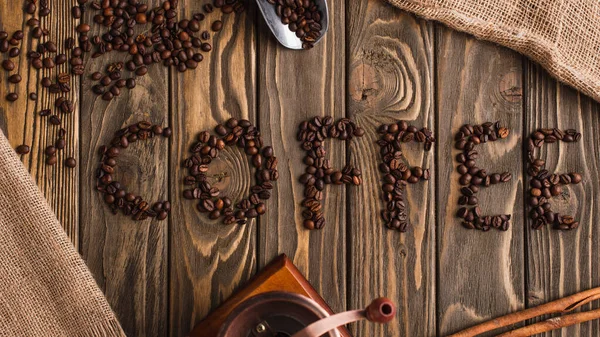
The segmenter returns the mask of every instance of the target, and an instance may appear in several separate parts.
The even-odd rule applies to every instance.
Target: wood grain
[[[181,74],[174,72],[171,77],[171,106],[174,134],[170,162],[171,168],[170,193],[174,208],[170,223],[170,294],[169,335],[174,336],[184,336],[203,318],[229,296],[256,271],[256,221],[252,220],[245,226],[224,226],[221,220],[213,221],[196,209],[196,203],[183,198],[183,179],[187,171],[181,168],[183,160],[190,156],[189,148],[196,139],[197,134],[205,130],[212,131],[218,123],[224,123],[229,117],[244,118],[256,124],[256,41],[254,23],[257,14],[252,6],[245,13],[225,16],[216,10],[202,22],[202,29],[209,29],[214,20],[223,19],[224,30],[213,35],[210,42],[213,48],[205,57],[196,70]],[[220,159],[212,163],[208,175],[227,172],[229,176],[218,187],[235,202],[248,195],[253,176],[247,156],[236,148],[227,147],[220,155]],[[201,12],[203,2],[187,0],[180,2],[180,17],[191,17],[193,13]]]
[[[7,83],[8,73],[0,74],[0,127],[14,147],[27,143],[33,152],[21,157],[108,298],[129,336],[182,336],[276,256],[285,252],[335,312],[366,306],[373,297],[389,296],[400,306],[397,321],[385,326],[362,323],[351,326],[351,331],[358,336],[424,336],[445,335],[485,320],[600,285],[600,272],[595,259],[600,253],[600,233],[593,220],[599,218],[600,168],[599,104],[550,78],[541,68],[508,50],[426,22],[398,10],[381,0],[360,1],[330,0],[330,30],[325,39],[310,51],[288,51],[277,43],[251,1],[245,14],[225,16],[215,10],[201,25],[206,30],[215,19],[224,18],[224,29],[211,38],[212,50],[196,70],[183,74],[154,65],[135,89],[107,104],[91,92],[92,80],[72,78],[69,98],[75,103],[76,112],[62,117],[68,143],[55,167],[45,166],[43,150],[55,141],[59,127],[51,126],[36,112],[53,106],[56,96],[37,85],[42,77],[70,71],[68,65],[38,72],[30,68],[24,54],[37,46],[25,24],[28,17],[10,1],[0,2],[0,30],[24,30],[26,37],[21,44],[22,55],[14,60],[24,81],[16,85]],[[180,166],[197,134],[231,117],[246,118],[259,126],[267,145],[272,145],[279,160],[279,178],[265,216],[245,226],[227,226],[209,220],[195,209],[195,204],[182,198],[184,171]],[[297,180],[304,170],[303,151],[295,138],[298,125],[314,116],[350,117],[368,132],[348,143],[327,140],[328,157],[338,169],[349,163],[362,169],[364,181],[361,187],[327,187],[323,204],[327,225],[323,230],[305,231],[301,222],[303,187]],[[455,215],[459,193],[452,137],[462,124],[499,120],[512,131],[508,139],[477,147],[483,155],[478,164],[492,172],[511,171],[513,181],[479,192],[485,214],[510,213],[514,217],[509,232],[481,232],[464,230]],[[382,207],[376,127],[402,119],[434,129],[438,142],[430,153],[415,145],[404,148],[409,164],[429,167],[435,179],[408,187],[411,229],[403,234],[385,229],[379,214]],[[583,135],[581,143],[545,145],[540,154],[551,170],[580,172],[585,180],[579,185],[566,187],[562,195],[551,202],[556,210],[573,214],[582,223],[576,232],[531,231],[524,204],[527,187],[521,142],[533,129],[553,126],[578,129]],[[174,207],[168,221],[135,222],[123,215],[113,216],[94,187],[98,147],[108,142],[117,129],[144,119],[174,127],[172,140],[157,139],[133,145],[122,154],[116,178],[151,201],[170,199]],[[253,180],[247,156],[237,149],[227,147],[208,174],[229,173],[218,186],[234,200],[246,194]],[[60,49],[79,23],[69,13],[77,0],[49,0],[52,14],[41,21],[47,29]],[[595,336],[600,329],[600,322],[595,321],[545,334],[549,336]],[[87,62],[86,75],[103,68],[110,62],[126,60],[125,55],[115,53]],[[201,11],[204,1],[180,0],[180,19]],[[62,160],[73,155],[80,164],[75,170],[65,168]],[[20,95],[18,102],[8,103],[3,97],[16,90]],[[28,92],[38,92],[38,101],[28,100]],[[94,11],[88,10],[83,21],[91,22]],[[595,303],[582,307],[586,310],[600,307]],[[90,37],[101,31],[94,24]],[[163,0],[149,0],[152,7]]]
[[[279,45],[261,17],[259,23],[259,105],[260,127],[265,137],[265,142],[272,145],[279,160],[279,178],[272,197],[267,204],[267,213],[260,219],[259,238],[259,266],[263,267],[277,255],[285,253],[322,296],[335,312],[344,311],[346,307],[346,186],[328,186],[324,189],[323,210],[326,224],[323,229],[310,231],[304,228],[301,202],[304,198],[304,188],[298,180],[306,168],[302,161],[305,153],[296,139],[300,123],[316,116],[331,116],[336,120],[345,117],[345,30],[345,2],[341,0],[328,1],[329,11],[329,31],[324,39],[311,50],[299,51],[288,50]],[[335,140],[326,140],[325,147],[332,167],[342,169],[346,163],[346,143]]]
[[[88,76],[96,71],[103,71],[109,63],[128,60],[130,56],[114,52],[95,59],[85,58],[86,66],[82,86],[81,123],[81,173],[83,177],[81,187],[81,253],[104,293],[128,336],[163,336],[167,334],[168,283],[168,222],[155,220],[135,221],[123,214],[113,215],[103,200],[102,194],[95,190],[95,173],[99,160],[98,150],[100,146],[108,144],[118,129],[144,120],[163,125],[168,124],[169,114],[168,83],[159,79],[168,78],[169,70],[161,65],[151,65],[147,75],[136,79],[137,85],[134,90],[122,90],[121,95],[108,103],[91,92],[91,88],[95,83]],[[114,179],[121,182],[131,192],[141,196],[150,203],[168,199],[169,168],[168,164],[169,142],[160,136],[150,140],[133,143],[119,155]],[[84,18],[86,22],[92,22],[94,10],[87,10]],[[94,24],[89,36],[99,35],[102,30]],[[149,6],[157,6],[161,0],[148,1]]]
[[[390,7],[382,1],[352,1],[347,8],[349,64],[348,76],[348,114],[366,131],[365,136],[352,142],[349,147],[350,162],[363,170],[364,185],[349,192],[349,269],[350,308],[364,308],[374,297],[385,296],[391,298],[398,307],[398,318],[390,324],[382,325],[363,322],[351,327],[356,336],[435,336],[435,184],[434,180],[409,186],[405,196],[408,207],[410,228],[406,234],[386,229],[380,215],[385,206],[381,190],[382,176],[377,167],[382,160],[379,149],[377,128],[382,124],[406,120],[415,126],[435,129],[433,62],[433,25]],[[403,149],[408,165],[429,168],[435,177],[434,151],[424,152],[422,146],[405,145]]]
[[[438,304],[437,314],[439,334],[445,335],[500,315],[515,311],[524,307],[523,201],[522,100],[517,94],[522,86],[522,72],[521,57],[517,54],[439,26],[436,31],[437,41],[436,55],[437,69],[438,135],[439,140],[437,159],[439,189],[438,194]],[[464,229],[456,215],[458,208],[457,200],[460,195],[455,156],[459,151],[454,149],[454,137],[459,128],[466,123],[475,124],[499,121],[510,130],[509,138],[475,147],[480,155],[476,165],[490,172],[510,172],[514,176],[510,182],[481,189],[477,197],[485,215],[512,214],[511,226],[507,232],[495,231],[485,232]]]
[[[539,157],[547,161],[546,168],[551,172],[577,172],[583,175],[583,183],[563,187],[563,194],[551,200],[553,211],[572,215],[581,222],[578,230],[567,232],[556,231],[548,227],[538,231],[531,230],[531,220],[527,221],[526,229],[527,233],[528,273],[527,306],[530,307],[581,291],[598,286],[600,281],[597,259],[600,248],[600,233],[596,221],[600,215],[599,205],[596,199],[600,192],[599,181],[599,162],[600,144],[597,127],[600,123],[599,105],[590,99],[563,85],[559,84],[537,65],[528,62],[526,67],[527,107],[525,118],[526,137],[537,128],[556,127],[563,129],[573,128],[582,133],[581,142],[572,144],[561,143],[545,145],[539,152]],[[596,336],[600,330],[600,324],[597,320],[547,333],[546,336]],[[598,302],[584,306],[580,311],[585,311],[598,308]]]
[[[31,28],[25,24],[32,16],[14,8],[14,3],[4,1],[0,6],[0,13],[12,13],[2,17],[2,28],[10,34],[17,30],[23,30],[25,37],[17,47],[21,49],[20,56],[12,59],[17,69],[11,73],[3,72],[0,78],[0,84],[3,89],[0,93],[0,126],[14,148],[25,143],[33,149],[30,154],[22,156],[22,160],[54,211],[75,246],[78,246],[79,215],[77,206],[79,201],[79,170],[66,168],[63,164],[65,159],[72,156],[78,159],[79,106],[79,78],[71,77],[71,91],[66,94],[51,94],[38,83],[42,77],[49,77],[54,80],[59,73],[69,73],[70,66],[66,63],[51,69],[36,70],[31,67],[26,55],[28,50],[35,49],[39,42],[55,41],[57,45],[59,54],[65,52],[62,42],[67,37],[73,35],[79,21],[71,18],[70,9],[76,0],[61,1],[53,0],[48,2],[52,14],[41,19],[41,27],[49,29],[51,33],[39,40],[31,38]],[[61,126],[50,125],[45,118],[39,117],[37,111],[47,108],[54,108],[54,101],[61,96],[71,99],[76,108],[73,113],[66,115],[58,113],[63,121]],[[60,126],[67,130],[65,151],[58,151],[58,165],[46,166],[44,151],[47,146],[54,145]],[[8,76],[17,73],[24,79],[18,84],[12,84],[7,81]],[[15,102],[9,102],[4,98],[9,91],[19,93],[19,99]],[[28,98],[29,93],[38,93],[38,99],[34,102]],[[57,54],[46,54],[53,57]]]

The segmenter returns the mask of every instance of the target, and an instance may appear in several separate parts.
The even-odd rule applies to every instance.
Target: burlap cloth
[[[438,21],[452,28],[469,33],[479,38],[503,45],[524,54],[544,67],[557,79],[578,89],[596,100],[600,102],[600,0],[388,0],[391,4],[425,18]]]
[[[47,203],[2,133],[0,131],[0,336],[125,336],[113,313],[83,261],[72,245]]]

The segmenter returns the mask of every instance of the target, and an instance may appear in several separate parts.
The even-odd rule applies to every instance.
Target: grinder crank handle
[[[302,330],[293,335],[292,337],[318,337],[340,326],[353,322],[365,319],[372,322],[381,323],[386,323],[392,320],[395,316],[396,312],[396,308],[394,304],[391,300],[382,297],[374,300],[366,309],[349,311],[333,315],[315,322],[309,325]]]

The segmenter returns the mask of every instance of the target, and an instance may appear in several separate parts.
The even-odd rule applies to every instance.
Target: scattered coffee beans
[[[562,193],[562,186],[572,184],[577,184],[581,182],[582,178],[580,174],[576,173],[566,173],[558,174],[550,173],[545,167],[545,160],[534,158],[534,152],[536,148],[540,148],[544,143],[554,143],[561,141],[569,143],[579,141],[582,135],[575,130],[571,129],[563,131],[556,128],[552,129],[539,129],[532,134],[527,142],[528,164],[528,174],[532,177],[529,182],[530,187],[529,192],[530,195],[527,200],[530,210],[529,215],[533,222],[532,229],[540,229],[549,224],[553,225],[553,229],[564,230],[569,230],[576,229],[580,224],[571,216],[554,213],[549,202],[550,199],[559,195]]]
[[[92,75],[92,79],[99,81],[92,91],[106,100],[111,100],[120,95],[122,88],[133,89],[136,83],[135,77],[144,77],[148,72],[148,67],[154,64],[162,63],[165,67],[173,67],[181,72],[197,68],[198,64],[204,57],[197,49],[207,53],[213,49],[209,43],[202,43],[196,35],[200,30],[200,22],[205,19],[204,13],[195,13],[191,19],[177,20],[178,10],[178,0],[165,1],[160,5],[154,8],[149,8],[147,4],[136,1],[112,1],[92,2],[91,8],[99,13],[94,16],[94,22],[107,28],[105,33],[95,36],[90,39],[87,35],[90,30],[89,25],[83,24],[78,27],[80,41],[85,40],[83,50],[92,52],[92,58],[96,58],[110,52],[116,51],[130,54],[130,60],[110,65],[106,68],[104,76],[97,74]],[[244,3],[240,0],[214,0],[214,6],[220,8],[224,14],[244,11]],[[136,34],[137,27],[151,25],[146,34]],[[222,27],[222,22],[216,19],[211,26],[214,31],[219,31]],[[129,78],[123,78],[125,70],[130,73]],[[76,62],[79,67],[81,62]]]
[[[314,45],[315,41],[321,36],[322,24],[321,26],[322,12],[316,4],[314,0],[266,0],[271,4],[275,6],[275,11],[280,18],[282,23],[288,26],[289,30],[295,33],[298,38],[303,42],[302,49],[311,49]]]
[[[194,35],[200,31],[200,22],[205,19],[204,13],[196,13],[189,19],[177,20],[179,0],[168,0],[153,8],[139,0],[78,0],[76,5],[70,9],[73,19],[80,20],[86,11],[91,10],[96,12],[92,23],[104,27],[104,32],[91,36],[92,28],[90,23],[80,22],[76,28],[77,37],[67,37],[62,44],[49,39],[50,31],[42,26],[43,18],[51,13],[48,0],[25,0],[24,12],[30,16],[26,20],[26,25],[32,38],[39,41],[28,43],[20,43],[27,34],[19,29],[11,35],[5,31],[0,31],[0,53],[12,58],[25,54],[30,66],[36,70],[44,70],[51,73],[61,65],[66,64],[70,65],[70,73],[62,73],[42,78],[40,82],[43,88],[51,94],[64,94],[71,91],[70,77],[83,75],[85,54],[91,53],[92,59],[113,51],[128,53],[131,57],[127,61],[108,65],[104,73],[96,72],[90,78],[99,83],[92,87],[92,91],[106,100],[110,100],[121,95],[123,89],[133,89],[136,85],[135,76],[145,76],[151,64],[162,63],[168,67],[172,66],[181,72],[191,69],[195,69],[204,57],[197,49],[207,52],[212,50],[212,46]],[[244,11],[244,0],[212,0],[215,8],[219,8],[225,14]],[[63,114],[71,113],[75,110],[72,101],[60,97],[55,103],[56,110]],[[43,108],[38,114],[43,117],[48,116],[47,122],[52,125],[61,125],[62,121],[58,114],[47,108]],[[4,59],[0,65],[7,72],[12,72],[17,68],[14,61],[10,59]],[[11,92],[5,95],[6,100],[13,102],[19,99],[19,93]],[[20,74],[11,74],[7,80],[11,83],[18,83],[22,81]],[[221,30],[223,24],[219,19],[211,24],[213,31]],[[33,49],[26,52],[19,49],[19,45],[34,45]],[[32,100],[37,100],[38,93],[29,93],[28,97]],[[152,26],[141,33],[139,27],[148,24]],[[47,158],[46,162],[52,166],[56,163],[55,159]],[[125,78],[124,71],[130,71],[130,78]],[[204,40],[209,40],[210,35],[207,31]]]
[[[96,189],[104,194],[104,200],[109,206],[113,214],[117,214],[119,210],[127,216],[131,216],[135,220],[144,220],[150,218],[155,218],[159,220],[163,220],[167,218],[168,214],[171,210],[171,204],[167,201],[160,201],[151,205],[141,197],[127,191],[125,186],[123,186],[117,181],[113,181],[113,175],[115,171],[116,161],[122,150],[128,147],[129,143],[151,139],[159,135],[167,138],[170,133],[165,131],[169,129],[143,121],[117,131],[115,136],[109,146],[102,146],[99,151],[101,157],[100,166],[96,172]],[[75,160],[69,163],[69,159],[67,159],[66,165],[75,165]]]
[[[325,225],[325,220],[322,210],[321,202],[325,185],[332,184],[336,185],[349,184],[357,186],[362,184],[362,174],[360,170],[349,165],[340,170],[332,168],[329,161],[326,157],[326,152],[323,142],[329,138],[343,140],[350,140],[355,136],[359,137],[364,134],[364,130],[358,127],[351,119],[343,118],[336,122],[331,116],[325,117],[315,117],[308,121],[301,123],[297,138],[306,154],[303,161],[307,166],[304,174],[300,176],[299,180],[304,186],[304,199],[302,203],[305,209],[302,213],[304,220],[304,226],[308,229],[322,229]]]
[[[430,171],[417,166],[409,168],[404,157],[401,147],[401,143],[407,143],[412,142],[423,143],[426,151],[430,151],[435,140],[432,131],[426,128],[419,129],[405,121],[398,121],[400,122],[379,126],[378,132],[382,135],[378,142],[383,161],[379,167],[381,172],[384,174],[382,187],[383,193],[383,198],[387,203],[386,209],[381,214],[386,226],[391,229],[395,229],[401,232],[408,231],[409,221],[404,193],[407,183],[413,184],[430,179]]]
[[[270,198],[274,182],[280,177],[277,168],[278,161],[274,154],[271,146],[263,147],[263,140],[258,129],[249,120],[231,118],[224,124],[217,125],[214,129],[216,136],[207,131],[201,132],[198,136],[198,140],[191,147],[192,156],[184,161],[183,165],[188,171],[188,175],[184,179],[184,184],[192,187],[184,190],[183,195],[185,199],[198,200],[197,209],[203,213],[207,213],[210,219],[216,219],[223,218],[223,223],[245,225],[249,219],[258,217],[266,212],[266,206],[264,201]],[[239,201],[234,207],[231,199],[225,196],[221,196],[221,191],[210,183],[207,173],[209,169],[209,165],[225,147],[237,145],[251,158],[252,165],[256,170],[254,175],[256,182],[250,189],[250,196]]]
[[[474,149],[477,145],[501,139],[507,138],[510,132],[506,127],[502,127],[499,122],[494,123],[489,122],[479,125],[472,125],[468,124],[461,127],[455,138],[455,148],[461,151],[456,157],[456,160],[459,164],[457,170],[460,175],[459,182],[462,186],[461,193],[458,203],[461,207],[457,213],[457,217],[464,219],[462,223],[465,228],[486,231],[495,228],[504,231],[509,230],[511,215],[504,215],[484,216],[481,209],[478,205],[479,202],[476,195],[481,187],[488,187],[491,185],[509,182],[512,178],[512,174],[508,172],[498,173],[487,173],[486,169],[481,169],[476,166],[476,160],[478,157],[478,152]]]

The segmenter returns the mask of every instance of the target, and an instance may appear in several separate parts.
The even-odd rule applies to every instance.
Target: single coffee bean
[[[128,89],[132,89],[135,88],[136,84],[135,79],[131,78],[130,78],[126,80],[126,85]]]
[[[21,82],[22,78],[21,77],[19,74],[12,74],[8,79],[8,81],[15,84]]]
[[[61,139],[56,140],[55,144],[55,148],[56,148],[60,150],[64,149],[66,145],[66,143],[65,139],[61,138]]]
[[[2,63],[2,65],[3,69],[7,71],[11,71],[15,69],[15,67],[14,63],[10,60],[4,60]]]
[[[71,157],[70,157],[65,160],[65,166],[69,168],[73,168],[76,167],[76,163],[77,164],[75,159]]]
[[[46,164],[51,166],[56,164],[58,160],[56,155],[52,155],[47,157],[45,162]]]
[[[20,49],[18,47],[14,47],[9,50],[9,57],[13,58],[19,56],[20,54]]]
[[[212,47],[210,43],[204,42],[206,43],[202,43],[201,48],[202,51],[206,52],[210,52],[212,49]]]
[[[18,146],[16,149],[16,153],[20,155],[24,155],[29,153],[30,151],[30,147],[27,145],[23,145],[25,144]]]
[[[47,156],[51,156],[56,154],[56,148],[53,146],[48,146],[47,148],[46,146],[45,153]]]
[[[11,102],[13,102],[17,100],[18,98],[18,94],[16,93],[9,93],[8,95],[7,93],[6,99]]]
[[[214,21],[211,27],[212,30],[216,32],[220,31],[222,29],[223,25],[222,21],[218,20]]]
[[[55,65],[54,61],[51,57],[47,57],[42,60],[43,66],[50,69],[55,67]]]
[[[94,72],[90,77],[92,78],[90,79],[97,81],[101,79],[103,75],[99,72]]]
[[[25,12],[29,14],[34,14],[36,12],[37,8],[36,4],[33,2],[28,2],[25,7]]]

